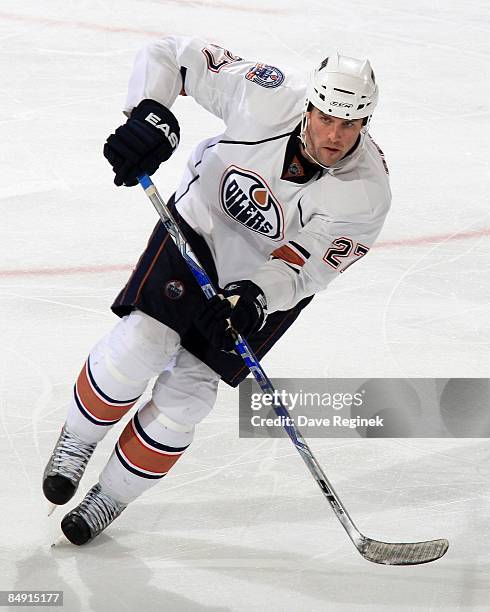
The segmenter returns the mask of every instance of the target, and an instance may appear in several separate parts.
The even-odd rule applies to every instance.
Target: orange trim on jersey
[[[121,298],[121,301],[124,301],[134,275],[135,275],[137,271],[140,264],[142,263],[143,259],[143,253],[139,258],[135,266],[133,267],[131,275],[127,283]],[[150,237],[148,241],[148,245],[151,242],[154,236],[157,232],[159,228],[158,223],[154,228]]]
[[[88,362],[86,362],[80,373],[76,383],[76,391],[80,401],[85,409],[96,419],[107,421],[113,421],[121,418],[129,410],[133,407],[136,401],[119,404],[112,404],[106,401],[97,394],[90,381],[87,374]]]
[[[152,449],[147,446],[140,440],[135,431],[131,420],[124,429],[118,441],[120,449],[131,464],[140,469],[158,474],[166,474],[172,467],[180,457],[184,451],[169,454],[163,451]]]
[[[302,267],[305,263],[304,259],[301,257],[287,245],[283,245],[277,249],[272,252],[272,256],[279,258],[285,261]]]

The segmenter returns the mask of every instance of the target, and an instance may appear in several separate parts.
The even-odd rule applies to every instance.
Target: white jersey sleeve
[[[382,225],[382,219],[367,219],[362,223],[358,217],[353,221],[342,219],[332,220],[320,215],[315,215],[289,242],[273,252],[270,260],[259,268],[251,279],[262,289],[265,295],[269,311],[286,310],[293,307],[301,300],[326,288],[331,281],[366,254],[380,232]]]
[[[170,36],[147,45],[137,54],[129,84],[125,113],[129,114],[134,107],[143,99],[153,99],[170,108],[180,93],[191,96],[208,111],[227,122],[232,111],[237,107],[247,82],[243,77],[251,63],[245,61],[222,48],[200,39],[183,37]]]

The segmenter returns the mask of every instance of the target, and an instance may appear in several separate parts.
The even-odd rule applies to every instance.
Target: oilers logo
[[[284,80],[284,74],[277,68],[273,66],[257,63],[254,67],[253,66],[245,76],[246,79],[267,88],[274,88],[280,86]]]
[[[230,166],[223,175],[220,186],[220,204],[224,212],[230,217],[250,230],[276,241],[284,239],[284,216],[281,206],[272,193],[265,181],[257,174],[249,170],[245,170],[235,166]]]
[[[165,284],[164,291],[165,294],[169,299],[174,300],[180,299],[184,295],[185,289],[183,283],[179,280],[174,279],[169,281]]]

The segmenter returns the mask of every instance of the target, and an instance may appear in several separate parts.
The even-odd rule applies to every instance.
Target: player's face
[[[351,120],[339,118],[324,114],[318,108],[313,108],[312,111],[307,113],[308,121],[305,137],[308,151],[313,158],[326,166],[331,166],[341,159],[354,145],[360,133],[362,126],[362,119],[355,119]]]

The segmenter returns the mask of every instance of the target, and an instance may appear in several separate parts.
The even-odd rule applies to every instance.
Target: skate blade
[[[71,544],[64,534],[60,534],[51,544],[50,548],[53,548],[68,544]]]

